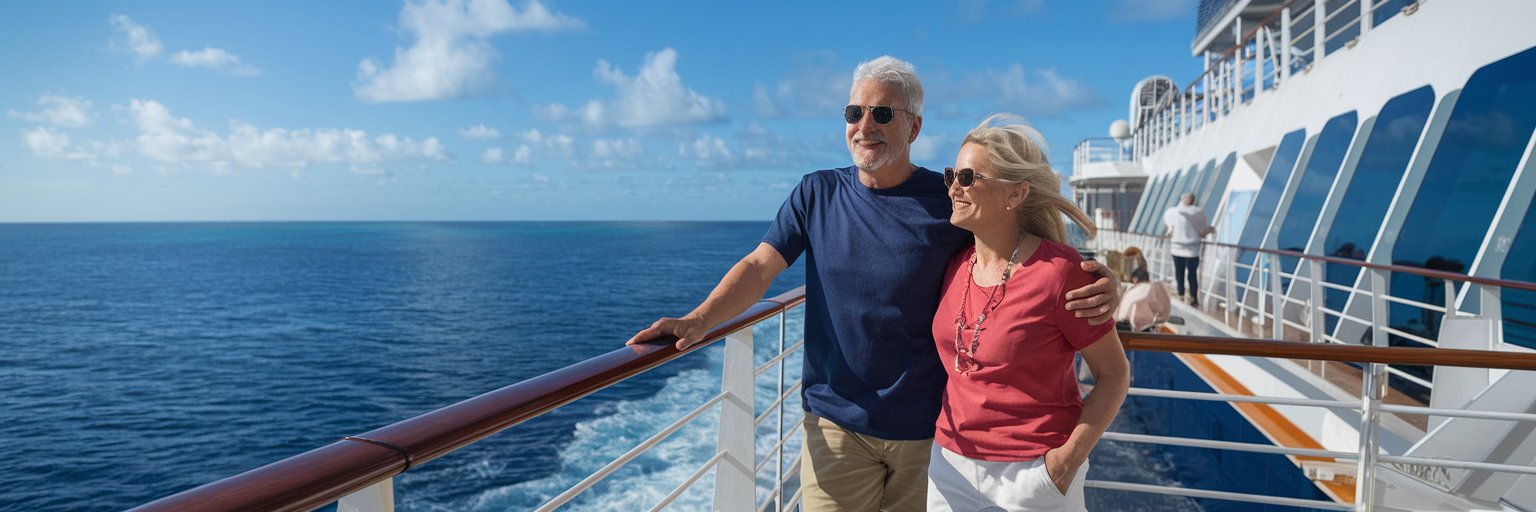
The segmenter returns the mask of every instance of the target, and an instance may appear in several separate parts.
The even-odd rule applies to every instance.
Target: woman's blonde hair
[[[1009,114],[993,114],[966,135],[961,145],[973,143],[983,146],[986,150],[996,178],[1016,182],[1028,182],[1030,190],[1029,196],[1014,209],[1021,229],[1058,243],[1067,243],[1063,213],[1082,229],[1088,238],[1095,236],[1096,230],[1090,218],[1078,207],[1060,194],[1060,177],[1052,170],[1047,157],[1048,150],[1042,135],[1016,116]]]

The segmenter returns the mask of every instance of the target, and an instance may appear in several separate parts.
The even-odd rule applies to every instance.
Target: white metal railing
[[[788,328],[787,315],[804,304],[783,309],[773,316],[725,335],[721,391],[694,409],[536,509],[543,512],[557,510],[713,409],[719,414],[717,451],[650,509],[654,511],[666,509],[710,472],[715,472],[714,510],[784,511],[797,509],[801,496],[799,491],[786,498],[784,492],[787,486],[798,478],[799,458],[797,452],[786,462],[785,450],[788,443],[797,439],[802,430],[786,422],[792,411],[786,411],[786,400],[799,392],[800,382],[787,383],[786,362],[803,348],[803,339],[787,345]],[[394,510],[393,481],[391,477],[337,501],[339,512],[390,512]],[[761,365],[753,368],[754,348],[761,346],[756,327],[777,322],[777,350]],[[758,378],[777,369],[773,399],[760,415],[753,416]],[[777,422],[770,434],[774,439],[766,455],[759,456],[754,437],[771,419]],[[771,467],[772,488],[758,500],[757,477]]]
[[[1140,120],[1132,119],[1132,146],[1134,158],[1147,156],[1192,131],[1224,117],[1252,100],[1260,93],[1280,87],[1295,73],[1304,73],[1323,58],[1341,48],[1353,47],[1358,38],[1367,36],[1376,20],[1389,18],[1375,12],[1389,5],[1389,0],[1379,2],[1351,0],[1330,7],[1328,0],[1291,0],[1267,18],[1252,26],[1234,23],[1232,27],[1236,44],[1223,53],[1205,53],[1205,72],[1178,92],[1164,107]],[[1409,13],[1417,8],[1418,1],[1402,7],[1402,12]]]
[[[1128,161],[1132,159],[1131,151],[1128,146],[1113,138],[1089,138],[1078,143],[1073,150],[1074,165],[1073,170],[1076,176],[1087,164],[1102,162],[1115,162]]]
[[[1202,303],[1220,307],[1227,325],[1242,326],[1245,320],[1261,335],[1277,339],[1304,339],[1311,342],[1349,344],[1326,331],[1327,319],[1335,319],[1337,323],[1351,322],[1367,329],[1429,347],[1439,347],[1435,339],[1389,326],[1384,316],[1372,315],[1375,321],[1325,307],[1324,289],[1333,289],[1357,294],[1373,302],[1394,303],[1434,314],[1454,316],[1454,308],[1421,302],[1330,283],[1325,278],[1323,263],[1312,259],[1299,263],[1295,273],[1283,272],[1280,256],[1273,254],[1255,254],[1252,264],[1241,263],[1242,250],[1208,244],[1202,250],[1199,299]],[[1141,247],[1147,254],[1149,273],[1153,279],[1172,283],[1174,276],[1167,238],[1135,233],[1102,231],[1096,241],[1100,250],[1112,250],[1132,246]],[[1432,382],[1397,367],[1385,365],[1386,373],[1429,390],[1433,389]],[[1446,283],[1447,304],[1455,304],[1454,283]],[[1237,277],[1237,270],[1247,270],[1248,278]],[[1294,297],[1302,289],[1306,289],[1305,298]]]
[[[1358,289],[1326,282],[1324,263],[1313,259],[1301,260],[1294,273],[1284,272],[1279,254],[1257,253],[1252,264],[1242,264],[1237,258],[1242,249],[1207,243],[1202,250],[1201,301],[1221,309],[1227,324],[1240,327],[1245,322],[1259,328],[1256,334],[1281,339],[1302,337],[1313,343],[1342,343],[1325,331],[1327,317],[1367,325],[1372,346],[1387,346],[1387,336],[1398,336],[1431,347],[1439,347],[1435,340],[1389,327],[1388,303],[1451,317],[1466,316],[1455,308],[1456,287],[1454,282],[1445,282],[1446,306],[1399,298],[1375,291],[1388,289],[1389,271],[1378,268],[1365,269],[1370,289]],[[1111,482],[1088,481],[1089,487],[1337,510],[1369,510],[1373,505],[1376,468],[1381,464],[1405,464],[1427,467],[1492,471],[1526,475],[1536,474],[1536,467],[1399,456],[1380,452],[1379,430],[1381,413],[1526,422],[1536,422],[1536,414],[1478,411],[1382,404],[1388,374],[1430,390],[1434,383],[1396,367],[1368,362],[1363,367],[1360,401],[1347,401],[1247,396],[1133,388],[1129,395],[1190,400],[1211,400],[1358,410],[1361,416],[1359,448],[1356,452],[1321,451],[1218,441],[1109,433],[1104,436],[1107,440],[1332,458],[1356,462],[1357,501],[1353,507],[1330,503],[1234,493],[1162,488]],[[1173,279],[1167,241],[1164,237],[1116,231],[1101,231],[1091,247],[1100,253],[1135,246],[1145,251],[1152,279],[1166,282]],[[1371,321],[1323,307],[1324,289],[1346,290],[1369,302]],[[1484,293],[1483,311],[1499,310],[1497,293]],[[1237,269],[1249,270],[1246,281],[1236,278]],[[1290,296],[1299,290],[1306,290],[1305,299]],[[1289,280],[1290,295],[1282,283]]]

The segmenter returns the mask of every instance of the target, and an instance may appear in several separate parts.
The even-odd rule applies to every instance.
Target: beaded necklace
[[[983,329],[982,324],[1001,304],[1006,295],[1006,284],[1016,263],[1016,259],[1025,239],[1024,234],[1020,233],[1019,239],[1001,276],[1001,281],[990,290],[978,316],[973,325],[966,321],[964,317],[967,308],[970,289],[974,286],[974,269],[978,260],[978,252],[974,249],[969,263],[967,284],[962,295],[962,302],[957,314],[955,322],[956,333],[955,342],[956,355],[955,368],[958,373],[968,373],[980,367],[973,357],[979,346],[979,337]],[[974,329],[969,347],[964,344],[963,330],[968,324]]]

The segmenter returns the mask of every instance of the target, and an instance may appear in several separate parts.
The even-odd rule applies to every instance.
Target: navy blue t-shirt
[[[972,242],[971,234],[950,224],[951,204],[941,174],[920,167],[905,183],[886,189],[872,189],[859,182],[856,167],[817,171],[805,176],[783,205],[764,239],[791,265],[803,253],[806,258],[805,352],[803,402],[807,410],[852,431],[892,440],[916,440],[932,438],[946,380],[931,333],[932,320],[940,298],[943,277],[949,257]]]

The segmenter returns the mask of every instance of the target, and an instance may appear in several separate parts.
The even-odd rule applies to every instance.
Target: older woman
[[[1092,325],[1061,308],[1062,293],[1095,280],[1079,268],[1079,252],[1064,244],[1064,213],[1091,236],[1095,231],[1088,217],[1059,193],[1060,181],[1047,162],[1045,145],[1035,130],[993,115],[965,137],[954,168],[946,169],[945,178],[953,205],[952,223],[974,234],[974,245],[957,253],[948,264],[940,306],[933,322],[933,334],[949,376],[929,462],[928,510],[1084,510],[1083,482],[1089,454],[1116,413],[1128,390],[1129,370],[1121,343],[1110,324]],[[1080,352],[1096,380],[1086,399],[1080,396],[1074,361]]]

